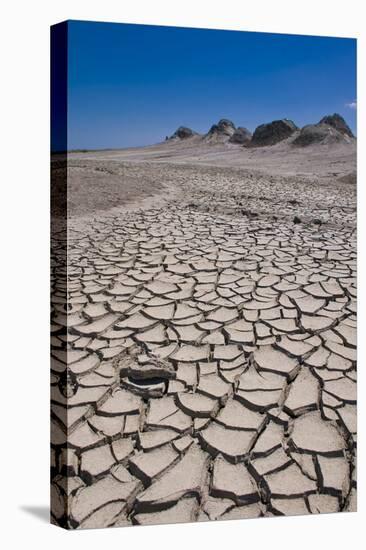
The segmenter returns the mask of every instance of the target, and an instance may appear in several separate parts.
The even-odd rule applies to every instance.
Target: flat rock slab
[[[203,361],[208,359],[209,349],[207,345],[200,346],[184,345],[175,352],[175,353],[171,355],[171,359],[182,362],[190,362]]]
[[[185,413],[194,418],[199,417],[203,418],[207,418],[216,413],[219,407],[218,401],[207,396],[197,393],[177,393],[177,404]]]
[[[83,472],[88,472],[90,475],[95,476],[108,471],[116,461],[112,454],[111,449],[109,445],[105,445],[83,452],[81,458],[81,462],[80,467]]]
[[[312,514],[327,513],[332,513],[339,512],[339,501],[337,497],[325,494],[310,494],[307,498],[311,512]]]
[[[75,374],[79,375],[81,374],[85,374],[94,370],[98,367],[100,363],[100,359],[96,353],[92,353],[80,359],[73,362],[69,365],[70,370]]]
[[[173,448],[169,444],[147,453],[141,453],[130,458],[129,462],[130,472],[143,481],[145,485],[150,485],[156,476],[162,474],[172,463],[178,459],[179,455]]]
[[[189,449],[183,458],[172,468],[143,492],[137,496],[136,505],[140,511],[155,510],[163,509],[168,504],[175,504],[179,500],[186,495],[191,495],[195,494],[199,497],[203,489],[203,484],[207,474],[206,469],[208,457],[195,443]]]
[[[239,379],[239,389],[246,391],[252,391],[263,390],[267,391],[272,390],[282,390],[284,387],[284,381],[283,377],[273,373],[268,372],[264,372],[258,373],[254,368],[250,368],[241,375]]]
[[[113,415],[130,414],[135,414],[139,413],[142,401],[141,398],[134,395],[129,392],[122,389],[119,389],[112,394],[112,395],[99,409],[100,414],[115,416]]]
[[[321,474],[321,483],[323,488],[331,490],[334,493],[339,493],[344,499],[349,492],[350,484],[350,466],[345,457],[330,458],[322,456],[318,456],[318,462]]]
[[[356,403],[356,383],[349,379],[341,378],[343,379],[326,381],[324,384],[324,389],[332,395],[341,400],[350,403]]]
[[[290,437],[296,448],[310,452],[324,454],[338,454],[342,453],[345,446],[345,442],[340,433],[329,421],[323,420],[318,412],[304,414],[294,421]]]
[[[287,468],[264,476],[269,488],[272,497],[294,497],[296,496],[301,497],[307,493],[315,493],[317,490],[317,486],[315,482],[304,475],[296,464],[290,464]]]
[[[265,416],[255,412],[242,405],[239,401],[232,399],[226,403],[226,404],[220,411],[216,417],[216,421],[228,428],[252,430],[258,431],[265,420]]]
[[[74,519],[79,522],[84,520],[99,508],[108,504],[114,501],[122,502],[128,502],[134,495],[139,488],[139,482],[135,481],[127,483],[121,483],[111,476],[106,476],[92,485],[78,490],[72,503],[71,510],[71,514]]]
[[[206,395],[215,399],[225,398],[224,397],[230,394],[231,390],[231,386],[225,382],[215,374],[210,374],[201,377],[198,387],[198,391]]]
[[[270,421],[265,427],[265,429],[261,432],[254,445],[251,454],[257,456],[265,456],[277,448],[281,448],[282,441],[284,438],[284,428],[280,424]]]
[[[263,346],[254,352],[253,357],[255,363],[259,370],[269,371],[275,373],[277,373],[288,376],[292,375],[298,367],[298,361],[295,359],[288,356],[284,353],[270,346]]]
[[[284,409],[288,411],[293,415],[298,415],[304,412],[318,408],[319,398],[319,382],[307,368],[303,367],[294,381],[290,384],[290,388],[284,403]]]
[[[199,437],[203,448],[207,449],[211,454],[220,453],[230,461],[235,462],[245,457],[248,453],[257,433],[253,431],[229,429],[220,424],[212,422],[206,429],[199,433]]]
[[[171,430],[167,429],[160,429],[149,431],[139,432],[138,437],[141,448],[147,451],[156,448],[160,447],[165,444],[171,442],[179,436],[176,431]]]
[[[257,502],[259,498],[258,490],[254,481],[250,475],[245,465],[241,464],[231,464],[219,455],[214,462],[214,466],[212,480],[211,494],[216,497],[228,498],[233,500],[237,503],[250,503]]]
[[[178,503],[165,510],[157,511],[153,511],[149,513],[139,513],[134,516],[134,522],[139,525],[148,525],[178,523],[183,523],[195,521],[199,507],[197,499],[194,497],[186,497],[178,501]]]
[[[237,506],[226,512],[220,516],[220,520],[235,520],[242,519],[257,518],[262,517],[263,513],[261,507],[257,502],[253,504],[249,504],[242,506]]]
[[[271,498],[271,506],[275,511],[281,515],[287,516],[298,515],[307,515],[310,513],[304,498],[280,498],[282,499],[275,498]]]
[[[164,396],[163,398],[151,400],[150,409],[147,417],[146,424],[149,426],[161,427],[166,428],[170,428],[178,432],[183,432],[188,430],[191,426],[191,418],[180,409],[176,404],[173,396]]]
[[[80,325],[73,330],[77,330],[78,333],[84,335],[91,335],[103,333],[106,329],[112,326],[117,320],[118,316],[114,314],[108,314],[99,319],[85,325]]]

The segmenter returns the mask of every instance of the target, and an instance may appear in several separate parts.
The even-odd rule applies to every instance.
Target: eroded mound
[[[252,135],[250,131],[246,128],[242,127],[238,127],[229,139],[230,144],[231,143],[242,144],[247,144],[251,141],[252,137]]]
[[[264,146],[273,145],[281,141],[290,137],[298,128],[291,120],[285,119],[277,120],[268,123],[262,124],[255,129],[251,142],[251,146]]]
[[[197,132],[193,131],[190,127],[180,126],[175,132],[169,139],[186,139],[194,136],[197,135]]]
[[[302,146],[306,146],[317,143],[339,143],[344,141],[345,139],[344,135],[334,128],[326,124],[317,124],[315,125],[308,125],[302,128],[299,135],[294,141],[294,145]]]
[[[205,137],[205,140],[210,141],[226,141],[236,132],[236,128],[233,122],[227,119],[222,119],[216,124],[212,125]]]
[[[307,125],[302,128],[300,134],[294,140],[294,145],[305,146],[318,143],[326,144],[341,143],[348,143],[354,139],[354,136],[351,130],[343,118],[339,115],[335,113],[334,115],[329,115],[322,118],[317,124]]]
[[[332,114],[334,115],[328,115],[324,117],[320,120],[319,124],[326,124],[334,128],[342,134],[346,135],[352,138],[354,137],[354,135],[342,116],[336,113]]]

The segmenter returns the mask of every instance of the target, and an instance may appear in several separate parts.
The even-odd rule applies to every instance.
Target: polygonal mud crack
[[[61,234],[53,234],[52,358],[51,362],[53,522],[75,528],[331,512],[355,509],[356,487],[356,277],[355,188],[315,178],[315,184],[297,177],[268,176],[231,168],[139,163],[117,166],[132,177],[170,181],[169,185],[180,187],[181,198],[156,207],[101,213],[87,220],[70,219],[67,243]],[[306,222],[317,218],[324,221],[319,225]],[[303,221],[293,224],[295,215]],[[68,251],[68,266],[63,262]]]

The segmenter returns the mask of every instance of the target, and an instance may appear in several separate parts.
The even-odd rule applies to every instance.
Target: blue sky
[[[292,119],[299,126],[318,121],[322,116],[336,112],[344,116],[352,129],[356,132],[356,109],[348,106],[356,100],[356,40],[352,39],[194,29],[138,25],[69,21],[68,26],[69,51],[68,64],[68,148],[100,148],[138,146],[160,142],[182,124],[200,132],[206,132],[210,126],[221,118],[230,118],[237,126],[244,126],[252,130],[259,124],[284,117]]]

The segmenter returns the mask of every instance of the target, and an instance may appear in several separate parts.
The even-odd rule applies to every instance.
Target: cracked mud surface
[[[260,175],[248,170],[141,163],[138,168],[140,180],[160,182],[166,196],[141,208],[117,208],[81,218],[71,210],[68,231],[68,265],[63,264],[66,248],[63,232],[54,232],[52,334],[52,516],[55,523],[71,528],[84,528],[335,512],[356,509],[356,194],[354,185],[298,178]],[[123,173],[135,178],[137,167],[125,162]]]

